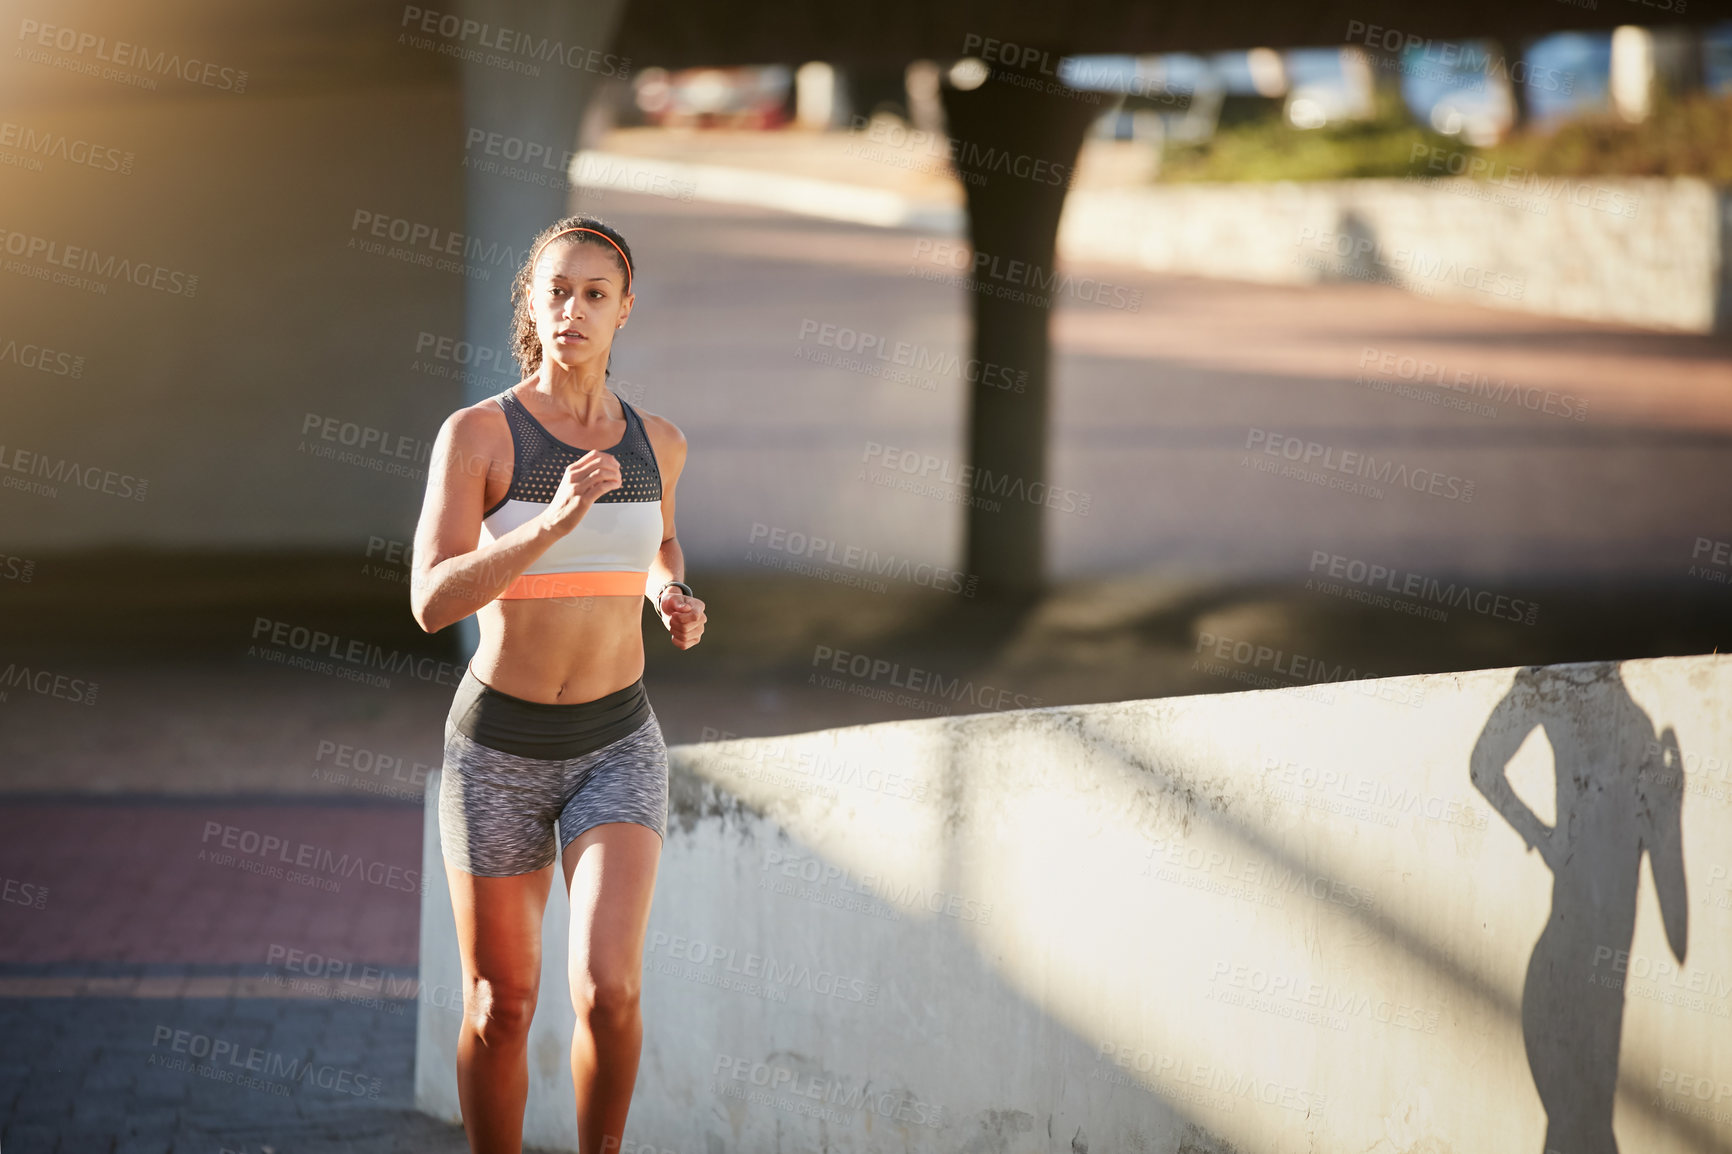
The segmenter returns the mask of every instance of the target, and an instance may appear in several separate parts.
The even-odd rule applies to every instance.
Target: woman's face
[[[623,292],[625,278],[618,255],[607,247],[569,241],[555,241],[544,250],[533,273],[529,306],[545,358],[574,369],[593,364],[605,366],[614,335],[629,314],[634,297]]]

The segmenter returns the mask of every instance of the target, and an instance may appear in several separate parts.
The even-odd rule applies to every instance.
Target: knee
[[[465,1000],[465,1022],[487,1045],[508,1045],[526,1040],[537,1001],[537,991],[535,985],[478,977],[469,983]]]
[[[616,1018],[628,1017],[637,1013],[640,1003],[641,975],[628,970],[591,968],[573,977],[574,1007],[582,1015]]]

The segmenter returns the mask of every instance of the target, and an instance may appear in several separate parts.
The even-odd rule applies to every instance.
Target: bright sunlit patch
[[[948,78],[952,86],[960,90],[967,91],[975,89],[984,84],[991,71],[984,61],[974,57],[966,57],[954,63],[949,70]]]

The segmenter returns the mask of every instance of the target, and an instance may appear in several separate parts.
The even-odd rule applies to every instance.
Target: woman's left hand
[[[671,586],[662,591],[658,611],[671,636],[673,642],[679,649],[688,649],[697,644],[701,638],[707,620],[703,601],[683,593],[678,589]]]

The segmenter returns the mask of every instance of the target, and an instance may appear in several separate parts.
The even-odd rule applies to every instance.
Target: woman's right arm
[[[478,547],[485,504],[486,479],[495,456],[489,449],[489,413],[468,407],[449,416],[437,436],[431,455],[428,486],[415,538],[411,570],[411,609],[417,623],[427,632],[436,632],[470,615],[499,596],[522,572],[580,520],[595,498],[621,484],[617,460],[594,450],[568,468],[548,509],[498,538]]]
[[[1486,721],[1470,755],[1469,770],[1471,783],[1522,839],[1529,850],[1538,852],[1549,867],[1557,868],[1552,840],[1554,827],[1546,825],[1515,791],[1508,778],[1508,765],[1533,729],[1543,723],[1531,715],[1524,719],[1521,713],[1527,702],[1517,691],[1523,680],[1518,674],[1517,681],[1500,701]]]

